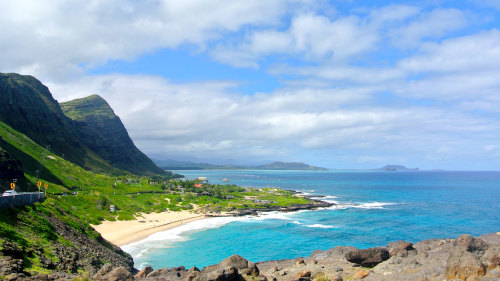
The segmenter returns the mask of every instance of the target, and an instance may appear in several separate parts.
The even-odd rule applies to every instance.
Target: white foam
[[[367,209],[384,209],[384,206],[396,205],[397,203],[379,202],[371,202],[369,203],[362,203],[358,205],[353,205],[354,208]]]
[[[335,228],[335,226],[328,225],[318,224],[314,224],[312,225],[304,225],[304,226],[312,228],[321,228],[326,229],[331,228]]]
[[[298,225],[302,225],[303,223],[300,222],[295,220],[296,221],[291,222]]]
[[[140,257],[147,253],[156,249],[161,249],[170,247],[174,242],[185,241],[189,239],[185,234],[213,228],[219,228],[231,222],[245,220],[245,217],[216,217],[214,218],[210,218],[194,221],[168,230],[155,233],[143,240],[126,245],[121,247],[124,251],[130,254],[135,258]]]
[[[335,199],[339,197],[335,196],[328,195],[322,198],[329,199]]]

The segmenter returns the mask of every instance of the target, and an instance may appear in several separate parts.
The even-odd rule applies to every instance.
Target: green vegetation
[[[106,102],[97,95],[63,104],[61,109],[46,87],[33,77],[0,73],[0,165],[0,192],[8,188],[11,180],[17,177],[16,191],[37,191],[36,182],[49,185],[46,191],[47,198],[44,202],[20,208],[0,210],[0,255],[5,248],[22,256],[25,272],[32,274],[49,272],[53,270],[67,270],[74,273],[84,270],[82,265],[58,261],[62,258],[78,256],[87,264],[97,267],[111,260],[102,260],[99,254],[82,250],[88,243],[111,252],[111,258],[129,264],[130,257],[103,239],[89,224],[98,224],[104,220],[132,220],[140,213],[187,210],[215,213],[224,211],[233,212],[243,209],[265,209],[311,203],[308,199],[295,196],[290,192],[272,188],[259,189],[238,187],[234,185],[214,185],[205,181],[183,180],[182,176],[161,170],[145,155],[136,148],[119,119]],[[56,264],[70,267],[56,268]]]

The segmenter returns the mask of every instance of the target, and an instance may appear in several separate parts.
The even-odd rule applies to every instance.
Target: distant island
[[[302,162],[287,162],[275,161],[267,164],[259,165],[221,165],[205,163],[196,163],[192,162],[171,160],[172,159],[165,160],[161,160],[153,159],[154,162],[160,167],[166,170],[328,170],[325,168],[312,166]]]
[[[387,165],[385,166],[374,170],[385,171],[419,171],[419,168],[408,168],[402,165]]]

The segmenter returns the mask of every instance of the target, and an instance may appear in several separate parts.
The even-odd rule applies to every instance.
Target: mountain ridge
[[[307,164],[302,162],[292,162],[274,161],[270,163],[266,164],[256,165],[222,165],[206,163],[198,163],[186,161],[180,161],[169,159],[165,160],[153,159],[154,162],[159,166],[167,170],[327,170],[326,168],[313,166]]]

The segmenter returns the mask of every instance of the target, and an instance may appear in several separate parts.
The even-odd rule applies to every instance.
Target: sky
[[[216,163],[261,163],[267,161],[298,161],[329,168],[376,168],[388,164],[397,164],[424,169],[473,170],[500,170],[500,0],[433,1],[273,0],[183,0],[94,0],[50,1],[0,0],[0,72],[15,72],[34,76],[47,85],[56,99],[61,102],[96,94],[106,99],[124,124],[136,145],[148,155],[154,158]]]

